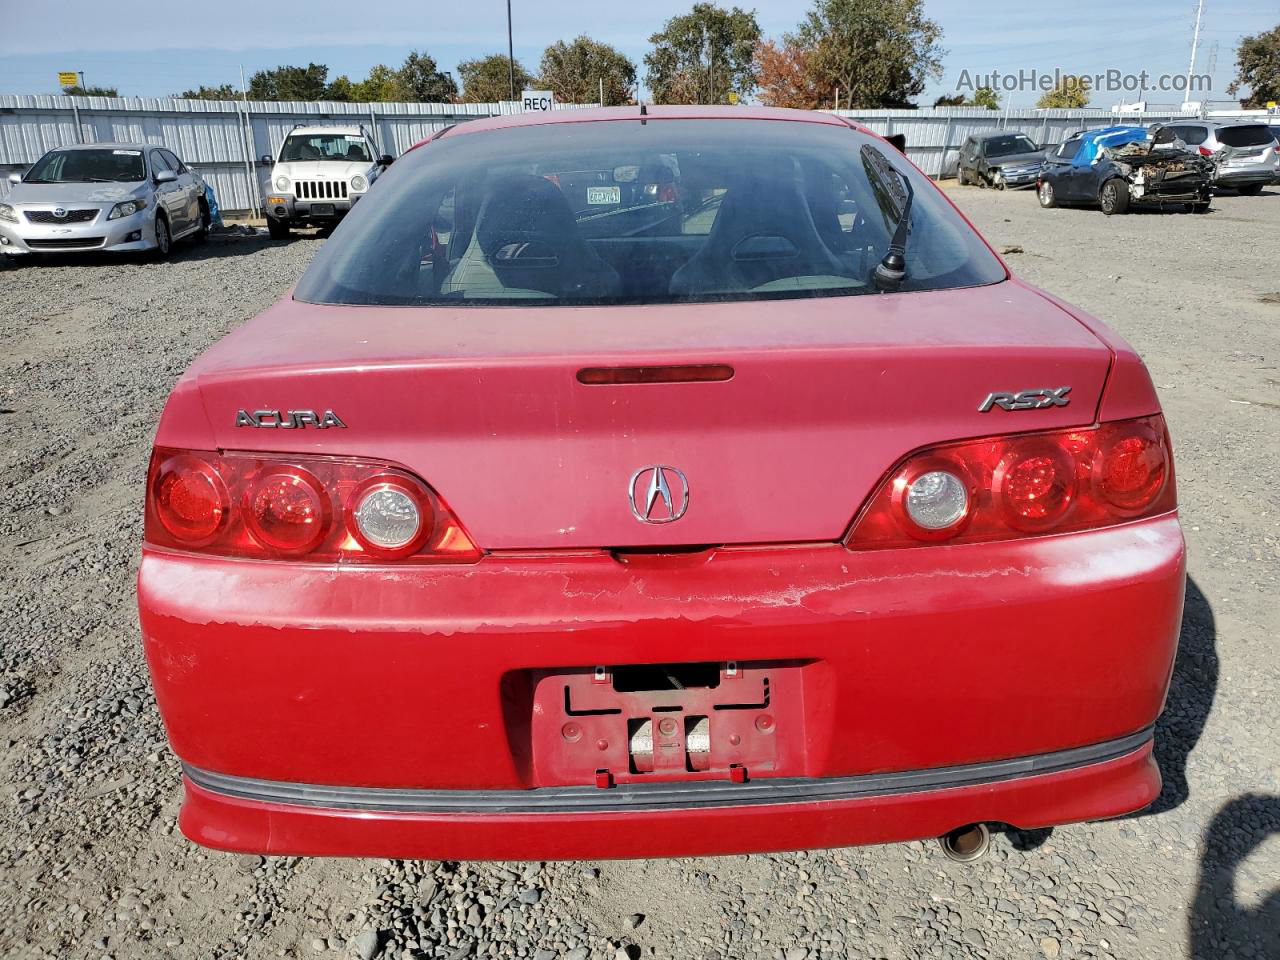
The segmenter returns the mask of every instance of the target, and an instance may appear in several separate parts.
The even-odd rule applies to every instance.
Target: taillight
[[[408,472],[382,462],[346,458],[204,452],[155,448],[149,472],[145,528],[145,541],[156,546],[234,557],[294,559],[315,562],[376,562],[392,560],[421,563],[471,563],[481,555],[454,515],[432,489]]]
[[[1177,506],[1169,440],[1162,416],[1156,416],[1077,429],[1003,436],[936,446],[909,456],[891,472],[857,518],[847,539],[849,548],[864,549],[997,540],[1099,527],[1166,512]]]
[[[1208,157],[1213,156],[1213,151],[1203,146],[1199,146],[1198,150],[1201,156]]]

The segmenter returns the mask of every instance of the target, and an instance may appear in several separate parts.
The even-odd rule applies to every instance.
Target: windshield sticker
[[[121,149],[113,149],[113,155],[134,156],[141,156],[141,151],[137,150]]]
[[[362,143],[363,141],[363,137],[356,135],[345,135],[344,139],[349,142]]]
[[[610,187],[587,187],[587,204],[592,205],[616,205],[620,203],[620,187],[614,186]]]

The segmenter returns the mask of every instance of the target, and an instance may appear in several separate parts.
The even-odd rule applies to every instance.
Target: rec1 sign
[[[549,91],[523,90],[521,101],[523,111],[549,111],[553,109],[555,102],[553,92]]]

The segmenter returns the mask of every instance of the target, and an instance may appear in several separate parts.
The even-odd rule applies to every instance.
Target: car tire
[[[167,219],[163,214],[157,214],[155,221],[155,232],[156,246],[153,251],[154,258],[162,260],[168,258],[172,252],[173,242]]]
[[[1129,207],[1130,197],[1128,185],[1118,177],[1113,177],[1105,182],[1099,192],[1099,204],[1104,215],[1110,216],[1125,213]]]
[[[1237,192],[1241,195],[1256,195],[1260,194],[1263,188],[1263,184],[1252,184],[1242,185],[1237,188]]]
[[[1188,208],[1192,213],[1199,214],[1204,214],[1209,212],[1210,208],[1210,201],[1205,201],[1188,204]]]
[[[207,202],[202,199],[199,204],[200,216],[200,227],[193,236],[195,243],[204,243],[208,241],[211,227],[211,217]]]
[[[1043,180],[1037,184],[1037,196],[1041,207],[1045,209],[1055,208],[1057,205],[1057,200],[1054,188],[1051,182]]]
[[[281,240],[288,239],[290,235],[290,228],[288,223],[279,220],[268,218],[267,223],[268,232],[271,239],[276,240]]]

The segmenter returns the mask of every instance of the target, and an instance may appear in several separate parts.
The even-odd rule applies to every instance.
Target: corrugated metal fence
[[[289,129],[296,124],[363,124],[373,135],[379,150],[395,156],[448,124],[519,111],[517,103],[465,104],[199,101],[158,98],[104,98],[0,95],[0,175],[26,168],[50,148],[73,143],[116,141],[147,142],[168,146],[213,184],[223,210],[246,210],[259,204],[270,170],[256,162],[263,155],[275,153]],[[1023,131],[1043,145],[1054,145],[1076,130],[1122,123],[1144,124],[1198,116],[1187,112],[1114,113],[1106,110],[988,110],[981,108],[925,108],[917,110],[841,110],[839,115],[859,120],[880,134],[905,134],[910,157],[930,176],[954,176],[958,150],[969,134],[1002,129]],[[7,180],[0,177],[0,198],[8,191]]]
[[[163,98],[105,98],[2,95],[0,105],[0,198],[8,192],[7,173],[24,170],[51,148],[68,144],[116,141],[152,143],[167,146],[212,184],[223,210],[246,210],[258,205],[271,169],[256,162],[262,155],[275,154],[288,131],[296,124],[361,124],[372,133],[379,151],[395,156],[449,124],[520,111],[517,103],[466,104],[206,101]]]

